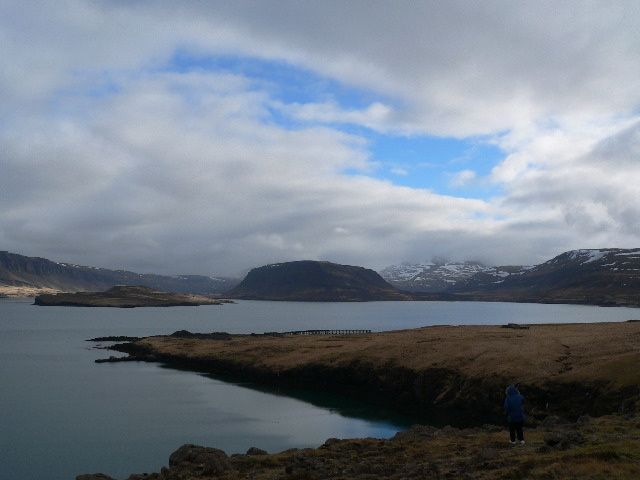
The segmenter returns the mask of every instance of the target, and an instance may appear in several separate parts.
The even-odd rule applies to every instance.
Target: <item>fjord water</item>
[[[416,420],[339,397],[301,391],[263,388],[255,384],[230,384],[208,376],[145,363],[95,364],[94,360],[114,353],[98,349],[86,339],[114,335],[144,336],[165,334],[184,329],[194,332],[256,333],[314,329],[366,329],[382,331],[446,324],[562,323],[620,321],[640,318],[636,309],[559,305],[429,302],[311,303],[245,301],[219,306],[123,309],[33,306],[33,299],[0,299],[0,480],[72,480],[77,474],[102,472],[117,478],[126,478],[129,474],[156,471],[168,462],[168,456],[185,442],[220,448],[229,454],[245,452],[252,445],[273,453],[295,447],[319,447],[327,438],[388,437]]]

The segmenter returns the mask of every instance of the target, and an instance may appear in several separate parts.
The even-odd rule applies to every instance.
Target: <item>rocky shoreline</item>
[[[155,473],[132,474],[127,480],[238,480],[243,479],[266,480],[316,480],[335,479],[388,480],[449,479],[472,480],[543,478],[552,479],[599,479],[604,478],[631,479],[640,476],[640,422],[636,416],[619,414],[595,419],[583,416],[575,423],[556,416],[547,417],[538,427],[525,429],[526,445],[510,445],[505,429],[489,425],[474,428],[460,429],[448,426],[440,429],[429,426],[416,425],[388,439],[363,438],[357,439],[343,439],[331,438],[318,448],[294,449],[272,454],[253,446],[244,454],[229,455],[217,448],[185,444],[170,455],[168,464]],[[78,475],[75,480],[116,480],[105,473]]]

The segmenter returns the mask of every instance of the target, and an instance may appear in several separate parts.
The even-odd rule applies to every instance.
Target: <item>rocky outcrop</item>
[[[227,454],[223,451],[215,448],[198,446],[199,445],[185,444],[169,456],[169,471],[177,473],[187,472],[189,475],[204,476],[216,476],[220,475],[231,468]]]
[[[40,295],[35,298],[34,304],[42,306],[68,306],[91,307],[116,307],[123,308],[146,307],[192,306],[205,305],[221,305],[223,301],[206,297],[186,294],[181,294],[161,291],[142,286],[116,286],[104,292],[90,292],[68,293],[48,294]]]

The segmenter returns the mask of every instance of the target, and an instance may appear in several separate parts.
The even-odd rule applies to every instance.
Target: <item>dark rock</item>
[[[489,448],[482,450],[476,454],[470,459],[470,463],[474,465],[481,465],[494,460],[498,459],[501,455],[499,450],[495,448]]]
[[[343,440],[336,438],[329,438],[324,442],[323,446],[327,447],[343,442]]]
[[[223,451],[215,448],[201,446],[190,444],[185,444],[170,455],[169,462],[169,466],[172,471],[185,471],[195,475],[219,475],[231,468],[229,463],[227,454]]]
[[[131,342],[140,340],[143,337],[121,336],[107,336],[105,337],[98,337],[87,340],[87,341],[96,342],[116,342],[129,341]]]
[[[170,335],[171,337],[182,338],[196,339],[207,340],[230,340],[232,337],[230,333],[224,332],[200,333],[193,333],[186,330],[180,330],[175,332]]]
[[[99,473],[95,473],[97,474],[84,474],[76,476],[76,480],[117,480],[105,474]]]
[[[554,431],[545,433],[543,440],[547,446],[557,449],[566,449],[576,445],[584,444],[586,441],[582,433],[575,431],[569,431],[563,432]]]
[[[582,415],[584,416],[580,416],[576,421],[576,424],[579,426],[589,425],[591,418],[589,415]]]
[[[103,359],[97,359],[93,362],[98,363],[115,363],[122,362],[139,361],[143,361],[147,359],[135,356],[125,356],[121,357],[111,356],[109,358]]]
[[[459,433],[460,431],[459,429],[450,425],[446,425],[441,429],[441,433],[445,435],[454,435]]]
[[[372,473],[373,469],[372,465],[368,462],[359,462],[355,467],[355,473],[360,474],[367,474]]]
[[[268,455],[268,452],[264,450],[260,449],[256,447],[252,447],[247,450],[246,455],[253,456],[264,455]]]
[[[499,425],[488,424],[484,424],[482,427],[482,429],[488,432],[499,432],[503,430],[503,427],[497,426]]]
[[[559,416],[547,416],[542,422],[542,426],[545,428],[553,428],[562,425],[566,425],[570,423],[565,419]]]
[[[431,438],[440,434],[441,430],[435,427],[426,425],[413,425],[408,430],[400,431],[393,436],[390,440],[397,441],[412,441],[419,440],[427,438]]]

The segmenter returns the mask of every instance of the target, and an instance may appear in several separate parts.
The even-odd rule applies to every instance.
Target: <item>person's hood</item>
[[[517,387],[513,386],[509,386],[506,390],[507,395],[513,395],[518,393]]]

